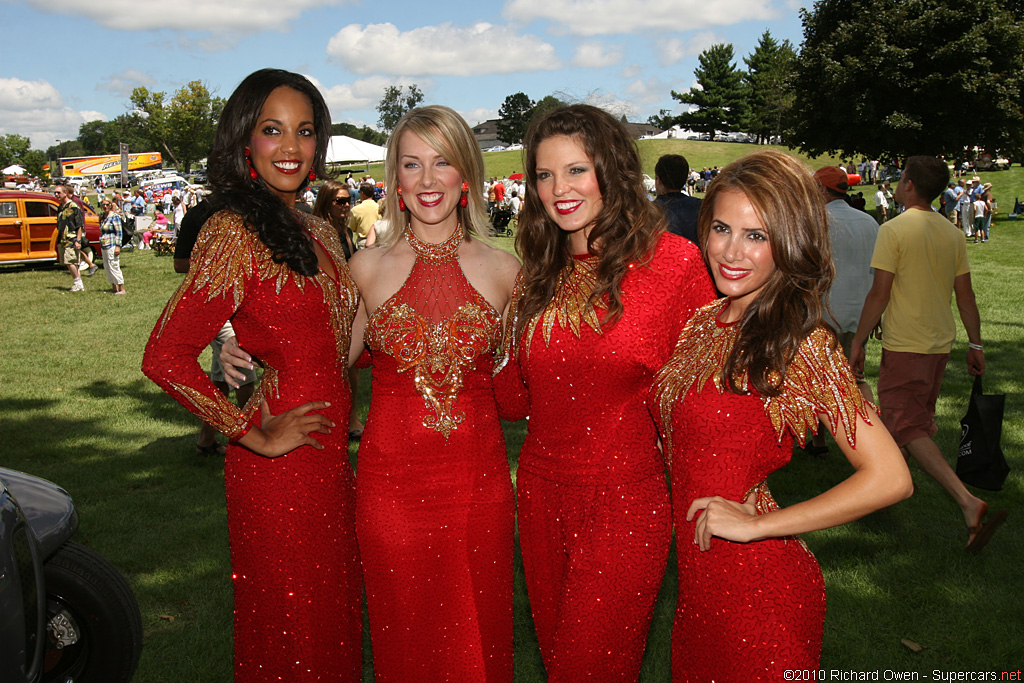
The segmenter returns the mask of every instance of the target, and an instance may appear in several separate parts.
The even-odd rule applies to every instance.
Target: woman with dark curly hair
[[[347,431],[333,428],[348,421],[351,398],[347,377],[347,360],[358,293],[349,273],[337,231],[325,222],[294,210],[295,194],[323,172],[330,131],[330,114],[318,90],[301,75],[265,68],[246,77],[225,104],[210,157],[210,180],[217,212],[204,225],[192,253],[190,271],[157,322],[146,349],[142,370],[180,403],[230,437],[224,468],[235,605],[235,682],[358,680],[361,672],[361,577],[354,523],[354,477],[347,458]],[[261,359],[266,372],[254,398],[241,410],[226,400],[202,371],[196,358],[229,318],[248,348]]]
[[[656,426],[647,408],[648,389],[691,313],[714,296],[697,248],[689,240],[666,233],[666,222],[646,198],[639,156],[631,137],[614,117],[596,107],[576,105],[553,111],[533,123],[525,138],[527,196],[520,215],[516,247],[524,263],[505,333],[506,357],[494,380],[504,418],[531,418],[519,459],[517,485],[520,542],[530,602],[549,681],[636,681],[655,601],[663,577],[671,538],[670,502]]]
[[[779,681],[788,670],[818,670],[825,612],[824,580],[812,554],[795,535],[848,522],[909,496],[913,487],[903,457],[873,408],[862,396],[825,318],[822,303],[834,277],[823,197],[809,169],[785,154],[768,151],[741,158],[718,173],[703,202],[698,222],[699,239],[719,290],[726,296],[698,310],[682,334],[670,360],[660,369],[652,394],[670,464],[673,512],[677,541],[679,594],[672,641],[672,681]],[[766,477],[789,462],[795,437],[803,446],[807,430],[818,430],[819,420],[827,426],[856,472],[822,495],[781,509],[767,490]]]

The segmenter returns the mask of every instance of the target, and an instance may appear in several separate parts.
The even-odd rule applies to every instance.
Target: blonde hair
[[[398,193],[399,141],[405,132],[410,131],[418,136],[457,170],[468,185],[468,206],[464,208],[459,205],[456,210],[465,238],[490,236],[491,231],[482,189],[484,179],[482,155],[471,130],[464,120],[451,108],[439,104],[409,110],[398,123],[389,138],[385,162],[385,175],[387,190],[384,213],[391,223],[391,229],[379,237],[377,245],[385,248],[391,246],[400,238],[411,221],[409,212],[399,210]]]

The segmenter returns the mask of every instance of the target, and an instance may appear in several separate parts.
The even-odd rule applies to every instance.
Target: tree
[[[652,115],[648,117],[648,123],[662,130],[667,130],[673,127],[676,123],[677,117],[671,113],[671,111],[667,109],[660,109],[658,115]]]
[[[201,81],[196,80],[188,83],[177,91],[169,103],[165,104],[166,93],[160,92],[151,92],[144,87],[134,88],[131,97],[132,111],[128,117],[119,121],[118,133],[129,134],[150,151],[160,151],[166,154],[176,168],[188,172],[194,162],[205,156],[212,144],[218,120],[225,103],[223,99],[212,95]],[[119,142],[126,142],[134,152],[137,148],[132,143],[122,138]]]
[[[167,114],[164,104],[165,92],[150,92],[146,87],[138,87],[133,90],[130,99],[133,109],[132,114],[136,117],[140,130],[146,139],[148,147],[153,151],[160,151],[167,154],[174,161],[174,156],[167,143],[168,135]]]
[[[545,114],[550,111],[566,106],[564,101],[554,95],[548,95],[536,103],[532,109],[530,119],[531,123],[535,119]]]
[[[205,85],[198,79],[188,83],[176,92],[168,108],[167,117],[167,141],[178,168],[186,173],[190,171],[193,163],[207,156],[208,151],[212,146],[218,121],[226,101],[221,98],[212,96]]]
[[[748,69],[744,77],[748,92],[748,132],[755,133],[763,143],[775,135],[781,135],[795,99],[792,87],[792,77],[796,56],[794,48],[788,40],[778,43],[766,29],[753,53],[743,60]]]
[[[688,93],[671,92],[672,97],[682,103],[695,106],[698,110],[682,113],[677,120],[679,124],[696,131],[714,136],[718,130],[738,130],[744,127],[747,109],[746,94],[741,73],[733,63],[734,55],[732,44],[716,44],[701,53],[698,58],[699,64],[694,73],[699,87],[692,87]]]
[[[376,107],[379,116],[378,123],[382,130],[390,134],[404,114],[418,105],[425,97],[416,84],[412,84],[407,90],[402,86],[388,86],[385,90],[382,98]]]
[[[988,0],[963,3],[952,0],[863,0],[854,4],[844,0],[817,0],[811,10],[801,10],[805,36],[796,65],[793,134],[801,149],[812,155],[839,152],[885,158],[919,154],[963,156],[965,148],[978,145],[992,152],[1024,148],[1024,3]]]
[[[521,91],[506,97],[498,112],[499,118],[497,125],[498,138],[507,143],[521,143],[531,119],[533,109],[536,103]]]
[[[81,124],[77,138],[86,154],[91,155],[108,154],[113,153],[109,148],[109,141],[107,137],[109,122],[101,120],[96,120]]]
[[[0,137],[0,168],[5,168],[13,164],[18,163],[24,165],[25,157],[29,150],[30,146],[30,138],[16,134],[8,134]]]

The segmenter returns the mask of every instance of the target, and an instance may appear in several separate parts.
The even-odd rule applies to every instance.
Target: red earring
[[[402,196],[402,190],[400,186],[397,189],[398,200],[398,204],[400,211],[406,211],[407,209],[406,205]]]
[[[314,170],[311,168],[308,175],[308,179],[311,183],[315,181],[317,177]]]
[[[465,208],[468,206],[468,198],[469,186],[468,181],[464,181],[462,185],[462,194],[459,203],[460,207]]]
[[[250,178],[254,181],[258,179],[258,174],[253,166],[251,161],[250,150],[246,149],[245,155],[247,164],[249,170],[249,174]]]

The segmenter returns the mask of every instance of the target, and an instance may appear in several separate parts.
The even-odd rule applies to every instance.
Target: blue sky
[[[114,118],[127,110],[131,88],[141,85],[170,95],[186,82],[198,79],[225,99],[243,77],[261,67],[278,67],[306,74],[323,90],[334,120],[376,126],[375,107],[387,85],[416,83],[425,92],[425,103],[447,104],[460,112],[470,125],[495,117],[506,96],[521,91],[536,100],[548,95],[596,104],[636,121],[662,109],[681,110],[669,93],[692,87],[699,52],[717,42],[733,43],[739,67],[767,28],[777,40],[787,39],[798,46],[803,33],[797,10],[811,0],[493,0],[489,2],[374,2],[359,0],[0,0],[0,21],[8,37],[0,71],[0,134],[16,133],[30,137],[34,149],[45,149],[59,139],[74,139],[83,121]]]

